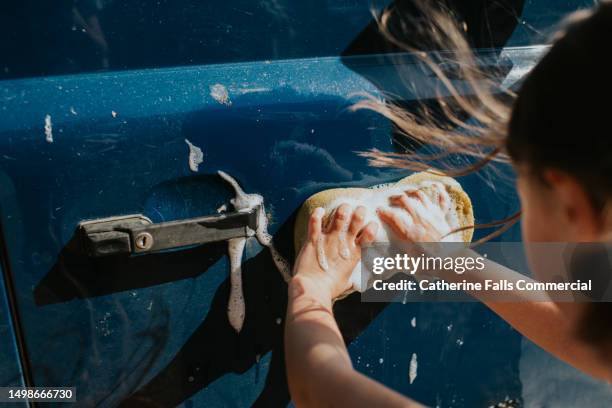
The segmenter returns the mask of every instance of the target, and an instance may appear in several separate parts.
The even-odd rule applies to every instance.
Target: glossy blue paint
[[[337,58],[325,58],[65,76],[1,82],[0,87],[0,152],[0,189],[4,191],[1,215],[34,384],[76,386],[80,406],[114,406],[136,391],[128,406],[154,401],[166,406],[277,406],[287,404],[282,355],[282,326],[286,287],[271,264],[267,251],[250,241],[244,261],[246,320],[243,332],[236,336],[225,319],[228,267],[222,244],[111,263],[82,260],[71,251],[71,240],[78,221],[141,212],[156,222],[210,214],[231,198],[231,191],[214,175],[219,168],[236,177],[247,191],[263,195],[280,251],[291,258],[292,214],[310,194],[328,187],[367,186],[400,178],[406,172],[371,168],[353,152],[372,148],[391,149],[391,124],[370,112],[348,112],[353,92],[377,90]],[[480,304],[454,304],[366,305],[354,297],[340,303],[339,319],[357,368],[429,405],[472,407],[522,395],[519,367],[522,337]],[[518,204],[508,169],[466,177],[461,181],[472,198],[479,222],[498,219],[516,210]],[[203,150],[205,158],[197,173],[189,169],[186,139]],[[419,353],[419,376],[413,385],[409,385],[407,366],[412,352]],[[218,83],[227,88],[232,105],[220,103],[210,95],[210,87]],[[371,74],[390,82],[397,66],[370,66]],[[53,143],[46,142],[45,115],[51,116]],[[512,229],[500,239],[519,240],[518,229]],[[408,57],[400,68],[417,76]],[[515,56],[533,62],[534,49]],[[417,316],[417,328],[410,328],[410,317]],[[367,59],[354,60],[367,67]]]
[[[11,318],[6,288],[4,283],[4,279],[0,279],[0,362],[0,386],[4,387],[9,386],[24,386],[23,375],[15,335],[15,327]],[[0,267],[0,278],[2,277],[2,270]]]
[[[193,279],[115,293],[111,295],[38,305],[33,291],[52,269],[79,220],[141,211],[156,221],[214,213],[216,208],[229,200],[229,193],[213,175],[220,168],[239,178],[247,190],[263,193],[279,225],[317,185],[297,185],[296,180],[310,179],[314,183],[350,180],[353,174],[333,161],[331,154],[322,149],[309,151],[309,142],[338,144],[338,128],[362,138],[361,148],[370,145],[373,131],[366,128],[385,125],[379,118],[343,114],[345,95],[367,85],[356,77],[352,88],[340,76],[347,71],[336,61],[312,61],[305,63],[246,64],[215,68],[158,70],[146,72],[65,77],[3,83],[3,88],[9,104],[4,106],[9,114],[2,131],[3,171],[3,190],[10,192],[3,214],[14,276],[36,384],[75,384],[84,404],[102,400],[109,391],[116,392],[109,401],[117,400],[166,365],[202,322],[219,287],[227,275],[225,258]],[[186,138],[206,152],[198,175],[189,171]],[[307,153],[319,164],[303,174],[296,173],[295,163],[283,163],[284,152],[298,158]],[[258,383],[242,381],[243,389],[238,388],[247,406],[256,397],[265,379],[265,367]],[[229,90],[233,106],[221,105],[210,97],[209,86],[222,82]],[[52,117],[54,142],[47,144],[42,124],[46,113]],[[225,376],[209,386],[208,391],[228,384]],[[268,90],[239,95],[242,87]],[[353,162],[359,161],[348,149],[343,156]],[[327,84],[314,80],[326,72]],[[249,248],[249,257],[259,252],[259,247]],[[270,321],[274,327],[282,309]],[[80,296],[78,286],[72,296]],[[60,281],[60,287],[71,283]]]
[[[74,385],[84,406],[96,403],[115,404],[166,367],[179,351],[198,338],[212,339],[198,347],[188,347],[191,369],[175,368],[172,375],[184,377],[174,384],[172,404],[188,397],[197,405],[214,401],[220,404],[251,405],[265,386],[269,356],[256,363],[256,356],[278,351],[282,328],[275,321],[283,316],[283,284],[275,272],[245,267],[246,304],[269,310],[247,309],[247,327],[241,337],[233,336],[222,323],[227,263],[223,255],[187,278],[170,265],[155,282],[139,282],[104,281],[109,268],[91,268],[93,283],[75,285],[73,275],[66,277],[57,258],[69,241],[77,223],[81,220],[140,212],[157,221],[214,213],[231,195],[214,174],[220,168],[238,178],[246,191],[263,194],[273,222],[271,231],[278,234],[282,225],[290,227],[291,215],[309,195],[324,188],[345,185],[368,185],[399,178],[404,172],[369,168],[354,152],[372,147],[389,148],[390,123],[369,112],[348,113],[352,92],[374,89],[368,82],[345,67],[337,58],[323,59],[61,77],[3,82],[6,119],[0,126],[3,171],[2,189],[12,192],[2,214],[32,369],[36,385]],[[494,186],[496,195],[475,180],[463,182],[475,201],[477,214],[484,219],[498,218],[516,208],[511,187]],[[469,305],[478,311],[465,324],[470,327],[490,323],[496,328],[479,339],[495,343],[500,334],[509,348],[517,351],[519,336],[480,307]],[[517,356],[507,352],[499,357],[511,368],[490,390],[496,397],[520,392],[515,381]],[[189,170],[186,139],[203,149],[205,158],[197,175]],[[366,358],[358,345],[378,341],[377,324],[359,329],[364,332],[350,348]],[[222,105],[210,96],[210,85],[223,84],[228,90],[232,106]],[[470,386],[460,388],[466,403],[483,400],[483,393]],[[498,369],[498,363],[481,354],[481,374]],[[43,126],[47,113],[53,122],[53,143],[46,142]],[[430,304],[423,310],[445,309],[455,323],[465,313]],[[248,247],[247,258],[256,259],[265,255],[255,243]],[[390,306],[376,321],[386,322],[400,306]],[[428,334],[414,340],[434,354]],[[440,390],[418,393],[424,402],[431,402]],[[100,297],[87,294],[107,285]],[[259,274],[270,288],[256,284]],[[401,355],[406,351],[401,348],[387,351]],[[257,297],[270,297],[260,307]],[[197,376],[200,371],[208,371],[204,381]],[[254,317],[256,326],[249,327],[249,316]],[[214,340],[215,336],[225,339],[223,345]],[[243,375],[222,375],[235,370]],[[261,293],[248,292],[251,285]],[[420,372],[428,372],[424,362]]]

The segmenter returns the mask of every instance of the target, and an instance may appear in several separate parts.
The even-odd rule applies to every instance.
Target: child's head
[[[612,80],[610,66],[612,59],[612,3],[604,3],[591,12],[580,12],[570,19],[550,50],[531,72],[521,87],[513,106],[505,142],[506,149],[518,171],[518,184],[523,213],[523,233],[525,241],[564,241],[571,242],[600,240],[610,231],[609,208],[612,195],[612,131],[609,98],[612,93]]]
[[[530,73],[521,87],[513,106],[505,142],[507,151],[518,171],[518,186],[522,210],[522,231],[525,241],[564,241],[568,242],[610,240],[612,228],[612,130],[609,97],[612,93],[612,78],[609,73],[612,60],[612,3],[604,2],[592,11],[579,12],[570,17],[564,30],[560,32],[552,48]],[[586,305],[577,329],[578,336],[601,354],[602,358],[611,361],[612,337],[610,322],[612,315],[612,303],[591,303]]]

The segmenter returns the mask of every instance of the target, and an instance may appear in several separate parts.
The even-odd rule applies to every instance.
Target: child
[[[609,123],[609,99],[612,95],[612,81],[609,77],[612,49],[608,43],[612,38],[612,3],[604,2],[592,10],[580,12],[573,17],[546,55],[528,76],[510,110],[472,77],[467,79],[477,90],[476,101],[455,95],[456,106],[476,118],[483,127],[472,130],[469,138],[423,121],[395,106],[370,100],[360,106],[375,109],[391,119],[410,136],[453,153],[463,153],[482,159],[471,167],[477,169],[487,162],[502,159],[507,153],[518,174],[517,185],[522,207],[522,229],[524,242],[610,242],[612,237],[612,136]],[[363,226],[363,209],[340,205],[326,228],[322,227],[322,209],[315,210],[310,219],[308,239],[295,263],[294,276],[289,286],[289,300],[285,330],[286,363],[290,391],[296,406],[421,406],[354,370],[332,311],[332,300],[348,288],[348,277],[360,258],[360,247],[373,241],[378,224],[373,222]],[[608,303],[582,304],[578,303],[534,302],[498,303],[487,301],[487,305],[524,335],[551,353],[590,374],[608,381],[612,380],[612,346],[611,309]],[[408,226],[390,212],[381,210],[378,217],[393,229],[400,238],[410,242],[440,240],[440,233],[425,223],[420,223],[410,201],[424,199],[413,191],[391,200],[414,217],[415,226]],[[370,155],[374,163],[420,169],[424,167],[416,152],[404,158],[373,151]],[[490,262],[487,269],[497,276],[515,277],[516,273]],[[343,232],[348,222],[349,254],[340,253],[340,236]],[[438,24],[461,52],[464,45],[453,30]],[[317,245],[323,246],[328,262],[327,270],[321,269],[317,260]],[[444,111],[447,116],[461,125],[451,107]],[[462,279],[483,279],[465,274]],[[436,22],[443,23],[444,19],[438,15]],[[426,61],[434,69],[434,62]],[[430,207],[439,204],[427,202]]]

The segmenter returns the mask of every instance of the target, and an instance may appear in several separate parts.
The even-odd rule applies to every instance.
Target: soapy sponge
[[[355,207],[361,204],[367,208],[366,222],[376,221],[380,224],[375,242],[393,242],[394,234],[386,225],[381,222],[376,214],[376,208],[381,206],[392,209],[410,225],[412,220],[405,210],[389,206],[389,196],[400,194],[409,189],[420,189],[433,200],[437,200],[437,195],[442,187],[450,197],[449,209],[446,221],[451,221],[455,228],[474,226],[473,210],[471,200],[458,182],[450,177],[438,175],[426,172],[419,172],[404,178],[395,183],[374,186],[369,188],[339,188],[322,191],[313,195],[304,202],[296,218],[294,230],[294,247],[297,255],[307,238],[308,219],[313,210],[318,207],[323,207],[326,211],[326,217],[330,215],[333,210],[343,202]],[[472,227],[447,236],[443,241],[458,242],[471,242],[473,231]],[[351,278],[354,290],[361,291],[361,283],[359,277],[359,264]],[[434,225],[439,221],[433,215],[428,221]]]

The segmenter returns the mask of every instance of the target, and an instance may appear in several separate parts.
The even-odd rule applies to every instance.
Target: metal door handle
[[[79,229],[82,250],[87,255],[93,257],[121,254],[139,254],[163,250],[173,249],[236,238],[252,236],[257,229],[260,206],[256,206],[248,211],[241,211],[175,221],[164,222],[155,224],[146,216],[139,214],[79,222]]]

